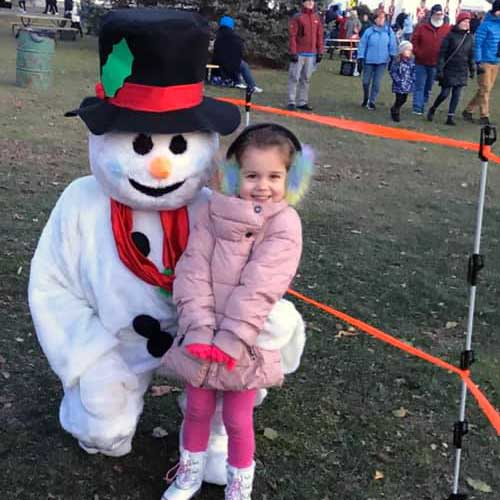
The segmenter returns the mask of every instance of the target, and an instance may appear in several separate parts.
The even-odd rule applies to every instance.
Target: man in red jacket
[[[303,7],[301,12],[292,17],[289,23],[289,46],[290,62],[288,82],[288,109],[293,110],[297,109],[311,111],[312,109],[308,102],[310,79],[317,63],[321,61],[324,52],[323,35],[323,27],[320,16],[314,10],[315,1],[311,0],[302,0]]]
[[[429,21],[419,24],[415,30],[411,40],[415,57],[416,69],[416,78],[415,87],[413,95],[413,113],[419,115],[423,115],[425,106],[428,101],[436,75],[440,49],[442,41],[449,32],[452,26],[444,23],[444,13],[441,5],[437,4],[432,7]]]

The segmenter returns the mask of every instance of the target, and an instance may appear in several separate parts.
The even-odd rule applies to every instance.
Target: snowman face
[[[91,170],[108,196],[134,209],[153,210],[176,209],[189,203],[196,195],[202,186],[206,184],[212,173],[213,158],[219,146],[217,134],[197,132],[178,134],[151,134],[111,132],[101,135],[89,134],[89,154]]]

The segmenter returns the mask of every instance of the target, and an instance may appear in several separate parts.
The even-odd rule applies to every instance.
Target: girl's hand
[[[236,365],[236,360],[224,352],[216,346],[211,346],[211,360],[217,363],[226,364],[227,371],[232,371]]]

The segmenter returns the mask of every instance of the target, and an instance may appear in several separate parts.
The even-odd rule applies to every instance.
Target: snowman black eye
[[[142,134],[137,135],[133,142],[133,148],[136,153],[140,155],[145,155],[149,153],[153,148],[153,142],[150,136],[140,133]]]
[[[177,155],[177,154],[181,154],[185,152],[187,148],[187,143],[185,139],[182,135],[177,135],[172,138],[172,139],[169,147],[172,152],[173,153]]]

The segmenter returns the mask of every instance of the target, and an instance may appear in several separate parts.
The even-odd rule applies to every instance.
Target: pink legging
[[[229,438],[228,451],[228,461],[231,466],[239,468],[246,468],[252,464],[255,450],[255,441],[253,423],[253,411],[256,394],[256,390],[234,392],[226,390],[223,394],[223,420]],[[183,447],[189,451],[194,452],[206,451],[208,445],[211,425],[211,421],[216,409],[216,390],[198,388],[188,385],[186,389],[187,397],[187,407],[184,419],[183,438]]]

